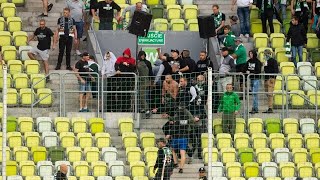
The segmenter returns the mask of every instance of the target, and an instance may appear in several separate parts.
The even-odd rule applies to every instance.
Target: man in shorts
[[[75,65],[74,70],[76,73],[77,71],[76,76],[79,82],[79,87],[80,87],[79,91],[80,91],[79,97],[79,101],[80,107],[79,112],[89,112],[89,110],[87,106],[90,95],[90,93],[89,93],[91,90],[90,83],[91,83],[89,74],[85,74],[88,72],[90,72],[90,69],[88,63],[90,57],[89,53],[85,52],[81,54],[81,58],[82,57]]]
[[[35,37],[37,37],[38,43],[37,47],[33,47],[28,53],[29,58],[35,60],[36,60],[36,55],[39,55],[43,61],[45,73],[47,76],[49,73],[49,66],[48,62],[49,56],[49,52],[51,45],[51,38],[54,34],[52,30],[47,27],[46,28],[46,23],[44,19],[41,19],[40,22],[40,27],[35,30],[34,34],[33,34],[29,37],[28,42],[35,39]],[[55,45],[55,41],[53,41],[53,44],[52,46],[54,49]],[[49,79],[49,77],[46,78]]]

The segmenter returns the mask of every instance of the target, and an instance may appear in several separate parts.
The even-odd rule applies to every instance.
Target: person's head
[[[203,177],[206,176],[206,171],[204,167],[200,167],[202,168],[199,168],[199,177]]]
[[[213,15],[214,14],[218,14],[219,12],[219,5],[215,4],[212,6]]]
[[[187,58],[190,57],[190,51],[186,49],[185,48],[182,52],[182,56],[183,58]]]
[[[238,45],[242,43],[242,39],[239,37],[237,38],[235,38],[235,44]]]
[[[88,61],[90,58],[90,54],[87,52],[85,52],[81,54],[82,60],[84,61]]]
[[[264,52],[264,57],[267,61],[268,60],[272,57],[272,53],[270,49],[265,49]]]
[[[46,24],[45,20],[43,19],[42,18],[39,22],[39,25],[41,29],[44,29]]]
[[[142,9],[142,2],[137,2],[136,5],[136,11],[141,11]]]
[[[171,75],[166,75],[165,78],[166,83],[170,84],[172,80],[173,80]]]
[[[179,56],[179,50],[175,49],[172,49],[171,51],[171,55],[173,59],[177,59]]]
[[[157,142],[158,148],[161,148],[166,146],[166,139],[163,138],[159,138]]]
[[[205,82],[205,78],[204,75],[198,75],[197,78],[197,83],[199,84],[203,84]]]
[[[291,20],[291,23],[294,25],[298,25],[299,21],[299,18],[297,16],[293,16]]]
[[[138,59],[141,60],[145,60],[146,59],[146,55],[145,51],[139,51],[138,55]]]
[[[123,53],[123,57],[128,58],[132,57],[131,56],[131,51],[128,47],[127,49],[125,49]]]
[[[180,87],[186,87],[187,85],[187,79],[183,77],[179,79],[179,83]]]
[[[224,33],[225,35],[229,33],[231,30],[231,26],[229,25],[225,25],[224,28]]]
[[[112,1],[113,0],[105,0],[106,3],[110,4]]]
[[[200,62],[201,61],[202,61],[206,60],[207,54],[207,52],[205,51],[201,51],[199,55]]]
[[[68,168],[66,164],[61,164],[60,167],[60,172],[64,173],[62,174],[67,174],[68,172]]]
[[[229,49],[227,47],[223,47],[222,49],[221,47],[221,52],[223,57],[224,57],[228,56],[229,52]]]
[[[238,17],[234,15],[229,17],[230,21],[231,26],[232,25],[237,23],[238,19]]]
[[[65,9],[64,7],[63,13],[64,17],[69,17],[70,15],[70,8],[66,7]]]
[[[89,58],[90,61],[92,61],[96,62],[95,57],[92,55],[90,55]]]
[[[167,59],[170,55],[168,53],[164,53],[161,60],[164,61],[168,60]]]
[[[257,57],[257,52],[254,50],[250,50],[249,53],[249,58],[252,59],[256,59]]]
[[[232,92],[233,90],[233,88],[232,84],[227,84],[226,87],[227,92]]]

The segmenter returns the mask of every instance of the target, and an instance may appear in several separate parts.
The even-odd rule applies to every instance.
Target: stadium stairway
[[[236,15],[236,11],[231,11],[231,8],[232,0],[218,0],[214,1],[202,0],[194,0],[194,3],[198,5],[198,7],[200,15],[208,15],[212,14],[212,5],[214,4],[218,4],[219,6],[220,11],[223,13],[225,13],[226,17],[227,18],[232,15]],[[227,22],[229,23],[228,19]]]

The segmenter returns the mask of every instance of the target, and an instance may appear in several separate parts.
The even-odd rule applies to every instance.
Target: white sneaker
[[[76,54],[79,55],[81,55],[81,52],[78,50],[76,50]]]
[[[242,34],[240,34],[240,38],[243,38],[245,36]]]
[[[249,34],[245,34],[245,37],[248,38],[250,37]]]

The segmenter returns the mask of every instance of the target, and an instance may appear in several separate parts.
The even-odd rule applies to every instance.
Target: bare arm
[[[178,83],[175,83],[173,90],[173,92],[172,96],[175,100],[176,99],[178,94],[179,88],[179,87]]]
[[[164,81],[162,87],[162,97],[166,96],[165,95],[165,91],[166,81]]]
[[[77,30],[75,25],[73,25],[74,33],[74,38],[76,41],[77,37]]]
[[[222,21],[220,26],[215,30],[218,31],[224,27],[225,25],[225,21]]]
[[[33,40],[34,40],[35,36],[33,33],[32,35],[30,35],[28,39],[28,43]]]
[[[181,72],[185,72],[189,70],[189,66],[187,66],[179,70]]]
[[[294,6],[295,0],[291,0],[290,6],[291,10],[291,13],[294,14]]]
[[[163,58],[163,56],[160,51],[160,48],[157,48],[158,56],[161,61]]]

